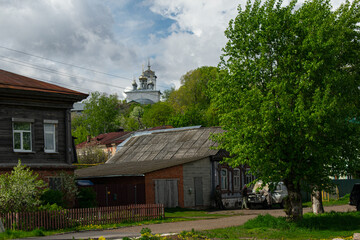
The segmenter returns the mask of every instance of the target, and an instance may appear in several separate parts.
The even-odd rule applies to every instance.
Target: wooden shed
[[[163,203],[167,207],[179,207],[202,208],[213,206],[213,194],[217,185],[221,185],[224,205],[230,207],[237,207],[240,202],[240,189],[247,182],[246,171],[243,167],[233,168],[219,162],[227,155],[225,151],[213,149],[217,144],[210,139],[211,134],[223,132],[222,128],[216,127],[205,128],[201,127],[186,127],[154,131],[135,133],[118,146],[117,153],[104,164],[99,166],[77,170],[76,174],[79,179],[111,178],[118,184],[123,183],[124,179],[119,179],[126,177],[130,179],[134,177],[143,177],[145,203]],[[127,191],[115,194],[129,194]]]

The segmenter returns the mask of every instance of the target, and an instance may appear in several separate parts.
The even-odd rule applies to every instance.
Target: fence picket
[[[39,228],[49,230],[73,227],[79,225],[83,226],[93,224],[105,224],[120,223],[126,221],[141,221],[149,219],[156,219],[164,217],[164,206],[161,204],[137,204],[135,205],[104,207],[82,209],[52,210],[53,211],[45,210],[37,212],[25,212],[9,213],[0,215],[5,229],[24,230],[30,231]]]

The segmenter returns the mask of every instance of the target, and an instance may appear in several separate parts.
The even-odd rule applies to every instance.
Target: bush
[[[91,188],[81,188],[79,189],[78,200],[78,204],[80,208],[89,208],[96,207],[97,205],[96,196],[96,192]]]
[[[44,205],[51,204],[49,205],[55,204],[59,206],[64,206],[63,195],[63,194],[61,191],[49,189],[43,193],[41,197],[42,205]]]
[[[35,210],[41,203],[40,198],[42,194],[46,189],[45,187],[48,186],[42,180],[38,179],[38,174],[35,173],[27,167],[23,165],[21,165],[21,161],[19,159],[18,165],[14,167],[10,174],[7,173],[0,176],[0,212],[4,213],[13,212],[18,212]]]

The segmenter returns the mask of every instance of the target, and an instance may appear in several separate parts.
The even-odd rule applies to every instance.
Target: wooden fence
[[[135,222],[145,220],[164,218],[164,208],[163,204],[142,204],[140,205],[114,206],[112,207],[87,208],[81,209],[70,209],[50,211],[28,212],[10,213],[4,214],[0,217],[4,225],[5,229],[10,229],[25,230],[27,231],[39,228],[47,230],[59,229],[90,225],[111,224],[125,222]]]

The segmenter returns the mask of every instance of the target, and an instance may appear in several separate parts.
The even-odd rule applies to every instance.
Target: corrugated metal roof
[[[64,94],[84,96],[84,99],[87,95],[87,94],[79,92],[69,89],[52,84],[44,82],[27,77],[6,71],[0,69],[0,88],[5,89],[12,89],[23,90],[43,92],[57,93]]]

